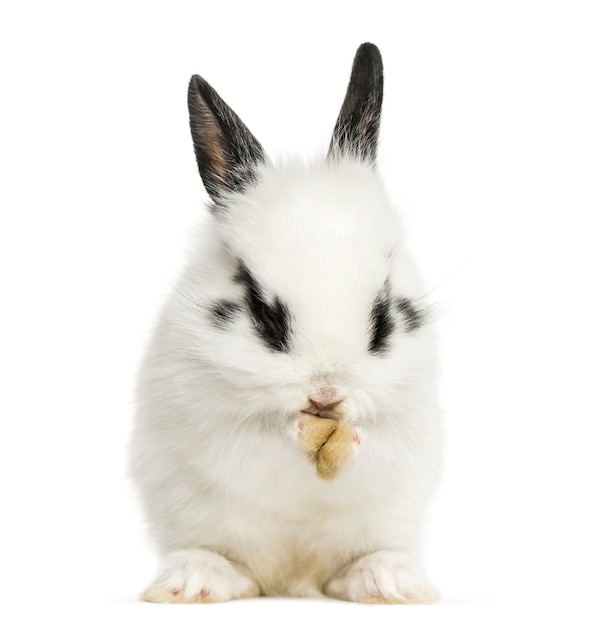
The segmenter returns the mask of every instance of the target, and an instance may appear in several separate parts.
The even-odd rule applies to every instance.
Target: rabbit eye
[[[276,297],[271,305],[267,301],[259,284],[241,261],[235,279],[245,286],[246,295],[245,296],[247,307],[257,333],[267,347],[275,352],[288,352],[290,341],[290,317],[287,307]]]
[[[381,354],[387,349],[390,337],[397,325],[401,333],[411,333],[421,327],[425,321],[425,311],[415,306],[413,301],[406,297],[392,298],[390,280],[386,279],[383,289],[377,295],[371,310],[370,323],[371,334],[369,345],[369,351],[374,354]]]
[[[390,299],[384,295],[379,295],[373,305],[370,318],[371,324],[371,334],[369,346],[369,351],[374,354],[379,354],[385,351],[388,345],[388,339],[394,329],[395,325],[392,315],[392,311]]]
[[[286,351],[288,347],[289,324],[287,310],[277,298],[271,306],[262,301],[255,303],[250,301],[250,310],[254,323],[263,339],[271,349],[278,351]]]

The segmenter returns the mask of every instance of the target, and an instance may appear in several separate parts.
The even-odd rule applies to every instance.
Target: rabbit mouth
[[[315,406],[311,403],[311,405],[306,408],[302,409],[300,412],[305,415],[309,415],[320,418],[327,419],[332,419],[338,421],[342,421],[344,415],[343,411],[336,408],[328,408],[322,409]]]

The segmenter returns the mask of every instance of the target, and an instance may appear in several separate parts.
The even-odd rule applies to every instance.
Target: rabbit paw
[[[412,572],[405,565],[405,559],[404,555],[390,551],[380,551],[368,555],[359,559],[342,575],[329,581],[325,586],[324,590],[327,595],[341,599],[355,602],[385,604],[414,604],[433,603],[439,599],[439,594],[433,586],[420,576]]]
[[[315,465],[317,474],[321,479],[330,480],[336,478],[339,472],[349,459],[357,454],[361,438],[361,433],[357,428],[346,423],[340,422],[334,419],[318,417],[304,414],[294,422],[294,436],[303,450],[308,453],[309,460]]]
[[[205,603],[220,602],[240,598],[259,596],[259,586],[252,580],[239,572],[230,562],[220,555],[204,550],[181,550],[172,553],[167,556],[161,573],[143,594],[143,599],[150,602],[171,603]]]

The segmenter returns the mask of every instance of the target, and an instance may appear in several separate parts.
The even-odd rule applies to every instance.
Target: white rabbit
[[[423,287],[404,244],[398,214],[389,201],[374,167],[383,91],[382,61],[377,47],[366,42],[356,52],[348,89],[326,157],[311,164],[292,162],[275,166],[267,159],[259,142],[205,80],[193,75],[188,89],[191,131],[200,174],[212,200],[192,257],[160,318],[140,371],[137,417],[131,444],[131,471],[140,493],[152,536],[163,559],[160,572],[142,597],[156,602],[213,602],[260,595],[319,597],[325,595],[358,602],[386,603],[431,602],[438,596],[422,569],[421,542],[426,509],[438,480],[443,436],[436,389],[438,368],[433,330]],[[352,457],[333,480],[322,480],[299,441],[307,417],[327,418],[333,415],[353,432]]]

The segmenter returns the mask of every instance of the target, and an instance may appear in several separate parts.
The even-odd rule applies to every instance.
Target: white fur
[[[378,355],[369,354],[369,319],[374,299],[389,276],[393,296],[413,298],[419,307],[425,306],[423,288],[402,240],[397,211],[390,205],[374,168],[356,160],[344,159],[309,164],[262,165],[257,184],[242,195],[232,196],[222,218],[209,217],[202,226],[194,253],[159,321],[140,373],[137,422],[132,443],[132,469],[143,499],[151,533],[167,562],[148,595],[171,594],[186,570],[195,600],[210,596],[199,581],[197,550],[206,551],[234,566],[219,568],[217,600],[247,595],[251,579],[263,595],[332,596],[358,601],[395,602],[429,599],[435,596],[422,570],[420,551],[425,509],[437,480],[442,436],[436,393],[437,368],[433,327],[429,321],[413,332],[394,331],[388,352]],[[325,390],[335,389],[342,398],[345,417],[359,431],[359,452],[332,482],[322,481],[297,443],[295,424],[308,398]],[[270,297],[278,296],[289,308],[294,322],[290,353],[276,353],[263,346],[246,313],[240,311],[224,330],[215,328],[205,308],[219,299],[243,300],[243,287],[232,280],[241,257]],[[181,550],[191,551],[181,562]]]

